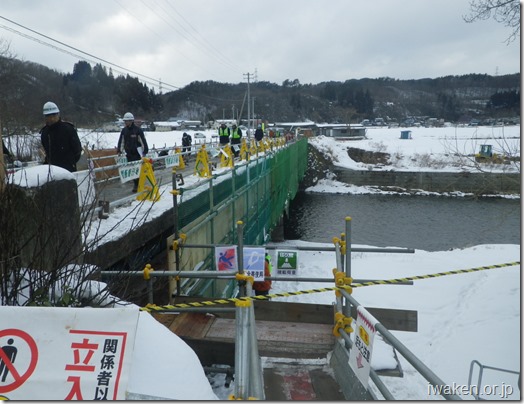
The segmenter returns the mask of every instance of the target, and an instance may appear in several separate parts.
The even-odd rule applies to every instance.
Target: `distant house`
[[[291,132],[297,135],[303,133],[316,133],[318,127],[316,123],[311,121],[304,122],[277,122],[273,125],[283,128],[284,132]]]
[[[331,137],[335,138],[339,140],[358,140],[366,138],[366,128],[363,124],[318,124],[318,135],[322,135]]]
[[[192,130],[200,129],[202,125],[202,122],[198,120],[181,120],[183,121],[179,121],[180,127],[180,129],[194,129]]]
[[[212,122],[212,127],[213,129],[217,129],[222,125],[220,124],[225,123],[227,127],[231,127],[234,123],[235,125],[237,124],[237,120],[233,119],[216,119],[216,120]],[[209,122],[208,125],[209,127]]]

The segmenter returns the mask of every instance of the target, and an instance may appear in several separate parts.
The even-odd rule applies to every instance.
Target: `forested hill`
[[[520,116],[520,73],[511,75],[495,76],[473,74],[458,76],[450,76],[432,79],[400,80],[390,78],[366,79],[351,79],[344,82],[325,82],[317,84],[302,84],[297,80],[287,80],[280,84],[263,82],[250,83],[250,96],[255,98],[254,107],[256,116],[271,122],[280,121],[303,121],[307,119],[317,122],[338,123],[354,123],[362,120],[380,117],[401,122],[408,117],[415,116],[433,117],[452,122],[491,118]],[[231,118],[234,110],[237,116],[239,108],[243,110],[242,116],[246,117],[247,103],[244,99],[248,83],[228,84],[209,81],[191,83],[183,89],[163,96],[164,108],[172,114],[203,120],[214,118]]]
[[[220,83],[212,81],[196,81],[179,90],[160,94],[131,76],[116,76],[109,70],[99,64],[93,66],[83,60],[73,65],[72,73],[63,74],[41,65],[0,56],[0,114],[4,136],[38,128],[42,125],[41,109],[45,102],[51,100],[58,104],[64,118],[84,127],[96,127],[128,111],[143,119],[152,120],[166,120],[170,117],[205,121],[242,116],[247,118],[247,83]],[[303,84],[297,79],[289,79],[280,84],[263,81],[249,83],[256,117],[272,122],[309,120],[331,123],[353,123],[378,117],[399,122],[411,116],[427,116],[454,122],[478,119],[520,116],[520,73],[510,75],[494,76],[475,74],[411,80],[399,80],[392,78],[349,79],[343,82],[326,82],[315,84]]]

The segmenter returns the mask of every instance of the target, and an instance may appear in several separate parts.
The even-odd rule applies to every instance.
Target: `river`
[[[491,198],[479,199],[459,197],[363,195],[316,194],[299,192],[290,205],[289,217],[285,222],[285,238],[316,242],[330,242],[334,236],[339,237],[345,230],[345,217],[351,217],[351,243],[381,247],[401,247],[419,249],[429,251],[441,251],[456,248],[463,248],[481,244],[520,244],[521,224],[520,199],[505,199]]]

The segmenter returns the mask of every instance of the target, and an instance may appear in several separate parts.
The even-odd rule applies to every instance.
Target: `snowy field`
[[[368,128],[366,135],[367,139],[351,141],[338,141],[333,138],[319,137],[311,139],[311,143],[315,145],[326,154],[332,156],[335,165],[360,170],[373,169],[403,171],[441,171],[450,172],[473,171],[477,170],[478,166],[474,164],[474,155],[479,152],[480,144],[491,144],[493,152],[500,155],[510,154],[514,156],[520,157],[520,126],[496,127],[454,127],[432,128]],[[356,162],[349,158],[346,151],[347,147],[359,148],[368,151],[389,153],[391,165],[376,167]],[[505,164],[482,165],[482,170],[497,172],[520,172],[520,161],[516,164],[503,165]],[[411,139],[401,139],[400,135],[403,130],[411,131]]]
[[[378,169],[349,159],[346,150],[348,146],[365,150],[391,154],[391,166],[377,168],[410,171],[449,171],[456,172],[475,169],[472,165],[472,156],[479,152],[480,144],[492,144],[493,152],[502,155],[510,153],[514,156],[520,156],[520,126],[494,127],[454,127],[432,128],[368,128],[365,140],[340,141],[330,137],[321,136],[312,138],[309,141],[326,154],[332,157],[336,165],[355,169]],[[116,148],[119,133],[112,132],[104,133],[79,130],[82,144],[88,144],[89,148],[94,145],[96,149],[107,148]],[[182,130],[162,132],[145,132],[147,141],[150,148],[181,146]],[[483,166],[485,170],[516,172],[521,168],[519,164]],[[195,133],[203,133],[208,141],[217,135],[217,130],[193,131],[188,130],[195,144]],[[401,130],[411,130],[411,139],[400,139]]]
[[[308,139],[313,145],[332,158],[336,165],[354,169],[375,169],[405,171],[444,171],[455,172],[477,170],[472,161],[474,154],[478,153],[481,144],[491,144],[494,153],[501,155],[509,154],[520,157],[520,126],[508,126],[482,127],[408,128],[367,128],[366,139],[341,141],[331,137],[321,136]],[[346,151],[349,146],[369,151],[388,153],[392,164],[384,167],[375,167],[351,160]],[[82,144],[88,144],[89,148],[93,145],[97,148],[116,148],[119,134],[114,132],[103,133],[80,130],[79,133]],[[149,147],[154,148],[181,146],[182,130],[162,132],[145,132]],[[520,172],[520,161],[515,164],[482,165],[483,170],[492,171]],[[203,133],[207,141],[211,141],[212,137],[217,135],[217,130],[187,131],[195,142],[195,133]],[[401,139],[400,135],[403,130],[411,130],[411,139]]]

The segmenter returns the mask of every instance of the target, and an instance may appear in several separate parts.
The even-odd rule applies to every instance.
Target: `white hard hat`
[[[124,121],[129,120],[134,120],[134,117],[132,113],[128,112],[126,114],[125,112],[123,119]]]
[[[46,115],[57,114],[60,112],[56,104],[52,102],[46,102],[43,107],[43,115]]]

